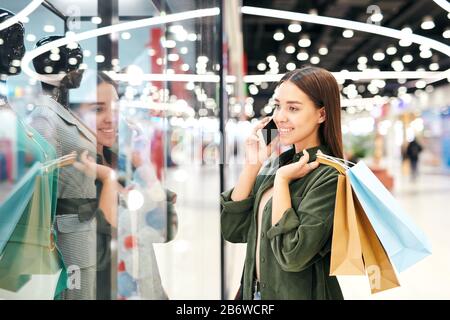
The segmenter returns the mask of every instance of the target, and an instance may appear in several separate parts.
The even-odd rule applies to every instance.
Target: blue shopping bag
[[[368,218],[381,242],[392,262],[399,272],[406,270],[409,267],[431,254],[431,244],[425,235],[415,224],[392,195],[365,164],[362,160],[347,170],[347,174],[350,179],[352,187]]]
[[[41,163],[37,162],[30,168],[9,193],[2,203],[0,203],[0,255],[1,255],[6,244],[9,240],[15,228],[30,200],[33,194],[35,186],[36,178],[40,173],[41,167]]]

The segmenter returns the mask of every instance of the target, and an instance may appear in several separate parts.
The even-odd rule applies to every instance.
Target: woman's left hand
[[[299,161],[284,166],[278,169],[276,173],[276,179],[281,179],[289,183],[294,180],[298,179],[306,175],[310,172],[315,169],[319,166],[319,162],[315,161],[308,164],[309,158],[309,154],[305,149],[302,156]]]

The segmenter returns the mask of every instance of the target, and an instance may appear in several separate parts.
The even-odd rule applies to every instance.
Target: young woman
[[[266,148],[258,132],[271,120],[267,117],[257,124],[252,133],[246,140],[246,157],[245,164],[235,187],[221,195],[222,210],[221,219],[221,228],[224,239],[234,243],[247,243],[247,248],[242,287],[243,299],[343,299],[337,279],[329,275],[331,238],[338,172],[331,167],[319,165],[315,159],[318,151],[337,157],[343,158],[339,90],[335,78],[326,70],[314,67],[305,67],[288,73],[282,78],[275,91],[275,109],[273,117],[278,130],[278,137]],[[278,142],[284,145],[292,145],[293,148],[283,153],[261,170],[263,163],[274,150]]]

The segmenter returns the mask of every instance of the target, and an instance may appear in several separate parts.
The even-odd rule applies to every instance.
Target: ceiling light
[[[269,63],[269,68],[272,69],[278,69],[279,67],[279,63],[275,61]]]
[[[424,50],[420,52],[420,57],[424,59],[430,58],[432,55],[432,54],[431,50]]]
[[[324,46],[323,46],[319,48],[318,53],[321,55],[327,55],[328,53],[328,48]]]
[[[192,41],[196,41],[198,37],[197,38],[197,34],[193,33],[190,33],[189,35],[188,33],[187,40]]]
[[[427,83],[423,80],[418,80],[415,84],[416,88],[421,89],[425,88],[426,84]]]
[[[210,59],[206,56],[198,56],[197,59],[198,62],[204,64],[206,64],[209,60]]]
[[[128,32],[124,32],[121,34],[121,38],[124,40],[129,40],[131,38],[131,34]]]
[[[411,45],[412,43],[409,38],[412,33],[413,35],[413,33],[412,29],[408,27],[404,27],[401,31],[405,36],[400,39],[399,44],[399,45],[403,47],[407,47]]]
[[[309,57],[308,53],[307,52],[303,50],[304,51],[299,52],[297,55],[297,59],[300,61],[306,61]]]
[[[407,33],[411,33],[409,34],[413,33],[412,29],[409,27],[405,27],[401,29],[401,32]]]
[[[98,25],[101,24],[102,20],[100,17],[96,16],[95,16],[91,18],[91,22],[94,24]]]
[[[362,71],[366,69],[367,69],[367,65],[365,64],[358,64],[357,67],[358,70]]]
[[[404,68],[403,64],[400,60],[396,59],[397,60],[392,61],[391,65],[394,70],[398,72],[402,71]]]
[[[385,58],[385,54],[381,51],[378,51],[373,54],[373,59],[376,61],[381,61]]]
[[[353,37],[354,33],[353,30],[347,29],[345,30],[344,30],[342,34],[344,38],[349,38]]]
[[[407,88],[403,86],[401,86],[396,90],[398,90],[398,94],[403,95],[401,94],[406,94],[407,92]]]
[[[184,63],[183,65],[182,63],[181,70],[186,72],[187,71],[189,70],[189,64]]]
[[[434,28],[435,26],[434,22],[431,16],[426,16],[421,24],[421,28],[425,30],[429,30]]]
[[[383,15],[379,12],[372,14],[370,18],[372,22],[379,22],[383,19]]]
[[[273,36],[273,39],[276,41],[282,41],[284,38],[285,37],[282,31],[281,30],[277,30]]]
[[[258,63],[257,68],[259,71],[265,71],[266,69],[266,64],[261,62],[262,63]]]
[[[312,56],[310,60],[311,63],[314,64],[318,64],[320,62],[320,58],[317,56]]]
[[[166,48],[172,48],[176,47],[176,42],[174,40],[168,39],[170,40],[166,40],[162,41],[162,46]]]
[[[367,57],[363,56],[360,56],[358,59],[358,63],[361,64],[367,64],[368,60]]]
[[[296,69],[296,64],[292,62],[291,62],[286,65],[286,69],[289,71],[292,71]]]
[[[96,55],[95,60],[97,63],[103,63],[105,61],[105,57],[102,55]]]
[[[386,53],[389,55],[394,55],[398,52],[397,51],[396,47],[392,46],[391,46],[386,49]]]
[[[406,54],[402,57],[402,61],[405,63],[409,63],[413,61],[413,56],[410,54]]]
[[[249,86],[249,90],[250,94],[254,95],[258,94],[259,91],[256,85],[252,84],[250,85]]]
[[[429,65],[429,69],[432,71],[437,71],[439,68],[439,64],[437,63],[432,63]]]
[[[45,25],[43,29],[45,31],[43,32],[50,33],[54,33],[56,30],[55,26],[51,25]]]
[[[413,43],[409,40],[405,39],[401,39],[399,42],[399,46],[403,47],[407,47],[411,45]]]
[[[32,42],[36,41],[36,36],[33,34],[28,34],[26,37],[26,39],[27,41]]]
[[[267,62],[271,63],[276,61],[276,57],[274,55],[270,55],[266,58]]]
[[[311,45],[311,41],[308,36],[304,36],[298,41],[298,45],[301,47],[306,48],[304,47],[309,47]]]
[[[441,42],[425,37],[414,34],[406,34],[394,28],[384,27],[373,24],[359,22],[346,19],[341,19],[322,16],[315,16],[299,13],[280,10],[267,9],[248,6],[241,7],[241,13],[246,14],[267,17],[286,19],[287,20],[303,21],[307,23],[311,23],[343,28],[349,28],[355,30],[389,37],[399,39],[405,39],[418,44],[427,44],[431,49],[436,50],[450,56],[450,50],[448,46]],[[448,76],[448,73],[441,73],[433,78],[433,83]]]
[[[295,22],[291,23],[288,27],[288,30],[293,33],[297,33],[301,31],[302,29],[301,25],[297,22]]]
[[[443,37],[447,39],[450,38],[450,29],[446,29],[443,33]]]
[[[179,59],[179,55],[175,53],[171,53],[169,54],[168,55],[168,60],[174,62],[174,61],[178,61]]]
[[[286,46],[285,51],[286,53],[291,54],[295,52],[295,48],[294,45],[290,44]]]

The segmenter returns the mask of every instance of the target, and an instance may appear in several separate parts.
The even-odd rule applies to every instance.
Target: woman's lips
[[[114,133],[114,129],[99,129],[100,132],[107,133]]]
[[[280,135],[280,136],[284,136],[289,134],[293,129],[294,128],[279,128],[278,131]]]
[[[98,134],[108,139],[114,139],[116,136],[116,130],[114,129],[99,129],[98,132]]]

